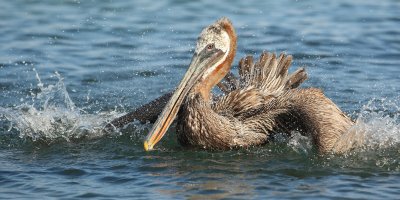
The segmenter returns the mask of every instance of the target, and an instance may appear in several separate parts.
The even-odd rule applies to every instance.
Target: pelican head
[[[152,150],[155,144],[160,141],[175,118],[183,101],[188,94],[189,93],[198,93],[207,101],[209,100],[212,87],[222,80],[229,71],[236,52],[236,34],[232,24],[227,18],[222,18],[213,24],[203,29],[197,41],[197,45],[193,57],[186,73],[169,101],[153,126],[144,143],[144,149],[147,151]]]

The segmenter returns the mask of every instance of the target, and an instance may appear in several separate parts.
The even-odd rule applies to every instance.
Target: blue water
[[[35,1],[1,1],[0,24],[0,198],[71,199],[89,198],[102,199],[136,198],[191,199],[211,199],[232,198],[245,199],[278,198],[282,199],[315,198],[396,199],[400,194],[400,26],[400,1],[347,1],[343,0],[333,1],[209,1],[195,2],[175,0],[163,1]],[[248,149],[225,151],[210,151],[182,148],[176,141],[173,127],[154,152],[143,152],[142,142],[152,124],[143,125],[133,123],[121,130],[105,135],[101,130],[105,122],[122,115],[174,88],[183,75],[192,55],[196,39],[201,29],[223,16],[227,16],[232,20],[238,35],[238,49],[236,61],[247,54],[259,55],[263,50],[278,52],[284,51],[294,56],[294,66],[306,66],[310,78],[302,87],[319,87],[361,126],[366,127],[370,138],[365,147],[342,155],[317,155],[308,138],[299,135],[274,144]]]

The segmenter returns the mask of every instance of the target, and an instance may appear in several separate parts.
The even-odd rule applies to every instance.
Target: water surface
[[[85,198],[108,199],[126,198],[205,199],[235,198],[242,199],[275,198],[287,199],[292,198],[353,198],[394,199],[399,197],[400,163],[400,101],[400,21],[398,1],[278,1],[274,2],[244,1],[240,2],[222,1],[191,2],[175,0],[157,2],[141,1],[16,1],[2,1],[0,18],[0,198],[59,198],[66,199]],[[294,56],[294,68],[305,65],[310,77],[303,87],[319,87],[351,117],[367,127],[370,140],[366,147],[341,155],[318,155],[307,137],[297,135],[274,144],[246,149],[226,151],[210,151],[182,148],[176,141],[173,127],[154,152],[143,152],[142,142],[151,125],[133,123],[116,133],[106,134],[100,131],[106,122],[131,110],[174,88],[186,70],[192,55],[196,39],[201,29],[223,16],[229,16],[237,30],[238,42],[237,61],[246,54],[258,55],[264,50],[289,53]]]

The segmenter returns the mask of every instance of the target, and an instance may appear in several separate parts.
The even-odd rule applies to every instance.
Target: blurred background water
[[[90,198],[103,199],[126,198],[188,198],[193,199],[248,198],[352,198],[365,199],[398,198],[400,191],[400,117],[400,65],[400,1],[377,1],[319,1],[315,0],[293,1],[185,1],[179,0],[157,1],[109,1],[91,0],[86,1],[16,0],[1,1],[0,28],[0,198]],[[294,56],[294,66],[306,66],[310,79],[302,86],[322,88],[327,95],[355,120],[362,121],[369,131],[372,139],[367,147],[341,156],[318,155],[312,147],[308,138],[298,135],[284,141],[260,147],[222,152],[181,148],[176,141],[173,127],[155,152],[143,152],[142,141],[151,125],[132,124],[117,132],[106,135],[100,131],[106,122],[129,111],[173,89],[183,75],[190,61],[196,40],[201,29],[223,16],[227,16],[232,20],[238,35],[238,50],[235,63],[246,54],[259,55],[262,51],[285,52]]]

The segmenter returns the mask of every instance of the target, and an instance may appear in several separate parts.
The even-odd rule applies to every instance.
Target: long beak
[[[153,126],[149,134],[144,142],[144,149],[147,151],[152,150],[155,144],[159,142],[164,135],[175,118],[177,114],[184,99],[190,90],[200,79],[204,73],[207,68],[215,64],[215,60],[217,60],[222,57],[223,53],[222,51],[217,51],[213,56],[200,54],[195,54],[192,59],[191,63],[187,71],[182,80],[169,101]]]

